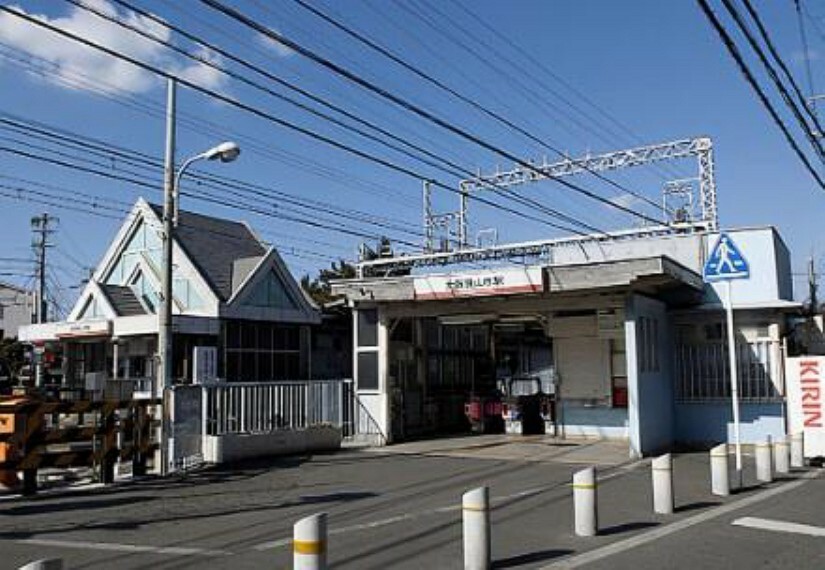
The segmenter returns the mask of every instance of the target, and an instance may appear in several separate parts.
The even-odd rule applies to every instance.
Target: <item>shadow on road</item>
[[[497,569],[512,568],[520,566],[544,561],[572,554],[575,551],[567,549],[551,549],[547,550],[533,552],[497,560],[492,563],[492,568]]]
[[[655,522],[631,522],[601,529],[600,528],[598,534],[601,536],[607,536],[640,530],[657,526],[661,523]]]
[[[674,511],[678,513],[688,512],[717,506],[723,503],[716,501],[700,501],[692,503],[675,507]]]

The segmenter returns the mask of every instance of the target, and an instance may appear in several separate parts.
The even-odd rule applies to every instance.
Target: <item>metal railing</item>
[[[727,343],[716,342],[699,345],[683,345],[676,348],[677,398],[681,401],[692,402],[725,400],[730,398],[730,381]],[[741,400],[754,402],[775,401],[781,399],[782,388],[780,366],[781,353],[778,341],[736,342],[738,368],[739,394]]]
[[[215,383],[202,385],[204,402],[203,414],[205,435],[242,434],[257,434],[327,425],[341,429],[344,438],[349,440],[369,438],[365,440],[379,445],[387,441],[377,423],[358,399],[351,380],[312,380],[308,381],[251,382],[247,383]]]

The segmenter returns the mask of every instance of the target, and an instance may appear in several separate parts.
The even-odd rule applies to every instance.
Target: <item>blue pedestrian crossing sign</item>
[[[716,281],[749,278],[750,274],[748,263],[737,246],[727,234],[721,233],[706,262],[703,271],[703,276],[705,281]]]

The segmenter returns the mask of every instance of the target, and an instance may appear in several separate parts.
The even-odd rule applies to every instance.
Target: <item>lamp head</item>
[[[219,160],[222,162],[230,162],[236,159],[240,153],[240,147],[234,142],[228,141],[220,144],[207,151],[203,155],[203,157],[209,160]]]

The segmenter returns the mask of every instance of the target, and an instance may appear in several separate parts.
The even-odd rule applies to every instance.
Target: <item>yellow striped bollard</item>
[[[595,466],[573,473],[573,488],[575,523],[575,533],[579,536],[595,536],[598,531],[597,500],[597,483]]]
[[[326,570],[327,566],[327,516],[325,512],[301,519],[294,524],[293,546],[294,556],[293,570]]]

